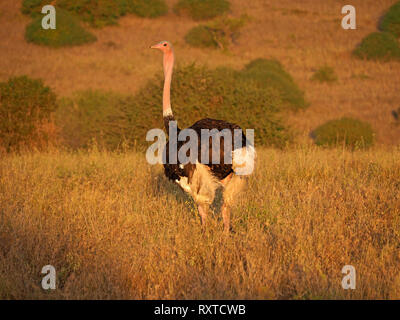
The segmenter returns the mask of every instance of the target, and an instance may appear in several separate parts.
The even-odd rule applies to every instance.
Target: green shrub
[[[153,18],[161,16],[166,14],[168,10],[165,0],[125,0],[127,3],[127,12],[135,14],[138,16],[143,17]]]
[[[128,13],[132,13],[142,17],[149,17],[151,18],[163,15],[167,12],[167,6],[164,0],[88,0],[57,0],[57,14],[59,9],[60,8],[76,15],[86,22],[90,23],[94,27],[102,27],[108,25],[113,25],[117,23],[119,17]],[[29,14],[35,17],[39,15],[43,6],[49,3],[47,0],[23,0],[22,11],[25,14]]]
[[[203,25],[199,25],[199,26],[194,27],[191,29],[189,31],[185,36],[185,42],[194,47],[207,48],[211,47],[216,48],[218,48],[218,43],[215,38],[213,31],[207,26]]]
[[[59,109],[57,110],[56,119],[57,126],[61,129],[61,137],[64,143],[73,148],[87,148],[94,140],[108,149],[116,149],[125,139],[129,140],[129,135],[135,130],[129,124],[129,117],[128,98],[111,92],[97,91],[88,90],[76,93],[73,97],[61,99]]]
[[[278,61],[271,59],[272,60],[262,59],[256,59],[249,63],[239,75],[245,79],[251,79],[256,81],[258,85],[265,88],[270,87],[274,88],[279,91],[283,103],[283,107],[293,110],[297,110],[306,108],[308,104],[305,100],[303,92],[298,87],[289,73],[286,72]]]
[[[294,109],[305,106],[303,97],[291,78],[277,61],[259,59],[251,63],[243,70],[239,71],[228,68],[211,69],[194,65],[180,66],[175,67],[172,83],[171,98],[175,116],[181,128],[188,127],[198,120],[207,117],[225,120],[239,124],[244,129],[255,129],[255,142],[259,145],[282,147],[292,140],[292,134],[284,119],[285,105],[294,102],[290,107]],[[144,147],[150,144],[145,140],[148,130],[155,128],[163,128],[162,109],[163,76],[161,72],[158,76],[151,80],[135,96],[123,96],[101,91],[89,91],[81,92],[70,98],[63,100],[57,114],[57,122],[65,142],[73,148],[88,147],[93,139],[111,150],[124,143]],[[282,93],[298,90],[298,96],[291,100]],[[282,103],[281,95],[287,99]],[[298,102],[303,101],[303,105]]]
[[[230,5],[229,1],[225,0],[179,0],[177,4],[175,5],[174,9],[175,13],[180,14],[187,14],[193,19],[197,21],[211,19],[220,15],[226,12],[230,9]]]
[[[318,69],[311,78],[311,80],[320,82],[322,83],[323,82],[332,83],[337,81],[337,77],[333,68],[328,66],[323,66]]]
[[[380,24],[380,29],[383,31],[389,32],[396,36],[396,37],[400,37],[400,1],[399,1],[392,6],[384,16]]]
[[[132,13],[142,17],[154,18],[166,14],[167,10],[167,6],[164,0],[117,0],[113,1],[107,0],[62,0],[58,5],[78,15],[95,27],[102,27],[106,25],[112,25],[117,23],[119,17],[128,13]]]
[[[249,18],[243,14],[240,18],[235,18],[221,17],[212,22],[205,25],[200,25],[193,28],[187,33],[185,37],[185,41],[190,45],[196,47],[212,47],[216,48],[227,49],[232,42],[239,36],[239,32],[247,20]]]
[[[41,11],[41,9],[44,5],[49,4],[49,2],[44,0],[23,0],[21,10],[23,14],[28,14],[34,16],[34,15],[38,15]]]
[[[257,144],[282,147],[291,140],[291,135],[280,114],[281,109],[279,93],[272,88],[262,88],[254,81],[238,77],[237,71],[226,68],[220,68],[212,70],[194,65],[175,68],[173,79],[171,98],[175,116],[181,128],[188,127],[198,120],[207,117],[225,120],[239,124],[244,129],[255,129],[255,140]],[[134,97],[133,120],[135,127],[137,141],[144,141],[146,133],[150,128],[163,128],[161,107],[163,80],[161,76],[150,82]]]
[[[400,47],[397,40],[393,34],[385,32],[376,32],[372,33],[363,39],[360,45],[355,49],[354,53],[357,57],[361,58],[365,58],[369,60],[381,60],[385,61],[392,60],[400,60]]]
[[[62,8],[78,16],[86,22],[90,23],[94,27],[102,27],[108,25],[112,25],[116,24],[118,19],[122,13],[121,10],[119,1],[101,0],[58,0],[57,5]]]
[[[8,151],[12,149],[16,149],[23,144],[28,145],[34,144],[36,145],[43,140],[49,138],[43,126],[50,122],[51,114],[57,109],[56,96],[49,87],[44,86],[41,80],[30,79],[25,76],[10,78],[8,82],[0,83],[0,145]]]
[[[339,146],[344,145],[350,148],[368,148],[374,143],[374,132],[369,124],[356,119],[343,117],[343,118],[336,120],[332,120],[320,126],[313,132],[313,136],[317,145],[324,146]]]
[[[25,36],[28,42],[32,42],[40,45],[44,45],[53,47],[74,46],[89,43],[96,41],[96,37],[82,28],[79,21],[65,10],[58,9],[56,15],[56,29],[48,29],[46,30],[42,28],[42,17],[40,16],[36,17],[27,27]]]
[[[176,68],[173,78],[171,97],[174,113],[181,129],[187,127],[199,119],[208,117],[225,120],[237,123],[245,129],[255,129],[255,140],[257,144],[281,147],[290,142],[292,137],[290,131],[282,119],[280,99],[277,91],[271,88],[262,88],[255,81],[241,78],[237,76],[238,72],[227,68],[221,68],[213,70],[193,65]],[[134,96],[123,96],[101,91],[91,91],[81,92],[72,97],[62,100],[57,115],[57,124],[61,129],[64,142],[74,148],[88,147],[93,140],[110,149],[114,149],[123,143],[131,146],[146,147],[149,143],[145,140],[148,130],[155,128],[164,128],[162,118],[162,101],[163,79],[161,73]]]

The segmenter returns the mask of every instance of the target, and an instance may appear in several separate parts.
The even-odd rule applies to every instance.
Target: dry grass
[[[240,0],[232,0],[232,15],[238,17],[245,12],[253,19],[244,28],[236,44],[228,54],[216,51],[192,48],[184,42],[184,36],[197,22],[174,15],[171,10],[167,16],[154,19],[144,19],[132,16],[121,18],[119,26],[112,26],[97,30],[90,30],[99,38],[97,43],[81,47],[56,50],[25,43],[24,30],[30,19],[19,12],[20,1],[1,1],[0,6],[0,82],[12,76],[24,74],[42,78],[61,95],[68,95],[75,91],[87,89],[89,84],[93,89],[109,89],[124,93],[133,93],[157,72],[162,72],[159,55],[148,49],[149,44],[166,38],[175,44],[178,62],[183,63],[195,61],[213,66],[226,65],[241,68],[252,59],[262,57],[274,57],[279,60],[306,92],[311,105],[307,111],[291,116],[291,122],[300,134],[300,141],[309,139],[308,134],[314,128],[328,120],[345,116],[356,117],[369,122],[377,132],[377,143],[397,145],[400,140],[400,130],[394,126],[390,112],[400,106],[400,91],[398,87],[400,80],[400,62],[385,63],[357,60],[350,54],[366,35],[377,30],[377,24],[382,14],[397,0],[355,0],[351,3],[357,8],[357,30],[343,30],[340,25],[341,17],[341,7],[347,3],[334,0],[281,0],[278,5],[274,0],[256,0],[244,3]],[[320,65],[331,65],[338,76],[338,82],[332,86],[315,83],[309,79]],[[170,8],[176,1],[167,1]]]
[[[207,232],[202,233],[198,217],[192,201],[163,177],[160,167],[149,167],[143,156],[134,153],[112,154],[93,151],[87,154],[70,154],[59,151],[7,156],[0,162],[0,298],[138,298],[142,299],[195,298],[211,299],[224,298],[292,298],[296,299],[379,298],[400,298],[400,233],[399,164],[400,150],[375,149],[367,152],[348,152],[341,150],[322,151],[315,148],[303,147],[296,150],[259,150],[258,170],[251,178],[246,197],[233,212],[233,224],[236,234],[224,238],[219,214],[214,214]],[[49,263],[57,268],[58,289],[53,292],[45,292],[40,288],[41,268]],[[342,290],[341,285],[341,269],[346,264],[352,264],[357,270],[357,290]]]

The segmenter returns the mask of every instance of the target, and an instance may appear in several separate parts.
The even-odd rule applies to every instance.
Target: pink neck
[[[171,83],[174,61],[174,54],[172,51],[168,51],[170,52],[165,53],[163,59],[164,72],[165,80],[164,78],[163,99],[163,116],[173,116],[172,112],[170,98]]]

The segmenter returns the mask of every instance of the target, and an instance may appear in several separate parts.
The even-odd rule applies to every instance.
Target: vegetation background
[[[342,30],[341,23],[343,1],[287,0],[280,1],[256,0],[246,3],[232,0],[220,10],[236,18],[246,14],[249,20],[240,27],[240,35],[228,36],[226,50],[193,47],[184,39],[190,31],[201,23],[212,29],[219,23],[205,21],[181,12],[175,0],[166,0],[168,10],[157,0],[158,13],[148,19],[137,13],[118,16],[117,22],[98,25],[89,19],[81,23],[96,41],[76,47],[51,48],[27,42],[25,36],[26,27],[32,23],[32,17],[21,12],[21,1],[1,1],[0,6],[0,88],[12,77],[25,75],[41,79],[52,91],[32,83],[33,89],[58,95],[56,120],[63,119],[62,138],[70,146],[87,148],[73,151],[56,144],[47,148],[0,154],[0,299],[84,299],[88,298],[189,299],[245,298],[262,299],[400,299],[400,197],[400,130],[392,111],[400,108],[400,61],[358,59],[353,52],[364,41],[364,50],[376,49],[376,36],[367,37],[379,31],[378,42],[389,38],[391,50],[397,55],[398,36],[383,32],[397,32],[391,23],[380,31],[379,21],[395,0],[355,0],[352,4],[357,8],[357,30]],[[156,110],[162,68],[160,55],[148,49],[149,45],[167,38],[175,45],[178,64],[177,78],[184,79],[191,67],[196,75],[203,72],[228,79],[229,96],[240,100],[251,95],[252,106],[268,97],[264,116],[271,116],[275,128],[286,128],[281,136],[265,137],[271,144],[258,149],[257,171],[250,179],[248,189],[233,212],[233,225],[236,233],[227,238],[223,236],[219,212],[220,198],[216,201],[209,229],[202,233],[194,203],[164,178],[161,168],[149,166],[136,146],[121,144],[113,153],[91,138],[103,137],[105,130],[112,133],[102,143],[115,144],[115,136],[128,135],[132,119],[147,119],[156,125],[161,122]],[[333,120],[344,118],[348,127],[355,123],[360,131],[366,130],[376,144],[369,149],[347,149],[327,138],[329,149],[315,146],[310,133]],[[53,264],[57,271],[57,290],[48,292],[41,289],[41,267]],[[184,88],[174,88],[177,120],[188,121],[185,105],[193,111],[196,104],[179,94]],[[341,268],[347,264],[355,265],[357,272],[357,290],[343,290]],[[274,78],[282,85],[265,91],[259,83]],[[263,63],[282,73],[255,73]],[[199,99],[195,77],[190,79],[194,99]],[[200,106],[196,113],[200,117],[208,111]],[[43,132],[56,134],[56,129],[47,126]],[[278,104],[284,110],[278,115],[274,110]],[[242,111],[247,120],[256,115]],[[234,91],[237,83],[249,85]],[[141,121],[136,122],[141,131],[146,129]],[[222,110],[229,111],[229,105],[221,104]],[[125,119],[126,109],[134,114]],[[360,119],[364,123],[352,122],[349,118]],[[88,126],[84,119],[96,120]],[[119,126],[112,125],[117,117]]]

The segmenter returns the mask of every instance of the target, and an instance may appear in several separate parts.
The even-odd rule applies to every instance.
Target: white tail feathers
[[[254,147],[252,146],[248,146],[237,149],[233,151],[232,164],[232,168],[236,175],[250,175],[253,171],[255,166],[256,152]]]

